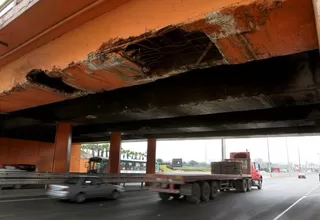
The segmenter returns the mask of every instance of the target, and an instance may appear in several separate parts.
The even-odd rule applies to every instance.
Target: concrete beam
[[[256,0],[241,1],[233,0],[219,0],[215,1],[205,0],[191,0],[175,2],[169,0],[165,0],[150,4],[149,0],[131,1],[80,26],[36,49],[26,53],[15,61],[8,63],[0,58],[0,63],[3,62],[0,72],[0,92],[2,96],[0,100],[0,112],[8,112],[66,100],[97,92],[114,90],[120,88],[146,83],[190,70],[225,64],[235,64],[312,50],[318,48],[311,1],[291,0],[272,1]],[[178,60],[183,60],[179,65],[172,65],[164,70],[154,65],[159,62],[146,62],[150,57],[137,53],[139,46],[148,43],[145,41],[151,41],[154,47],[161,51],[160,57],[164,57],[174,64]],[[195,57],[186,57],[182,59],[177,50],[186,50],[195,45],[194,40],[190,41],[186,35],[198,35],[205,39],[201,44],[202,51]],[[169,53],[166,49],[168,45],[155,45],[152,39],[169,38]],[[171,38],[172,33],[181,33],[182,38],[173,44],[175,37]],[[188,45],[189,47],[174,49],[178,45]],[[211,50],[206,52],[208,45],[212,45]],[[115,1],[104,1],[112,5]],[[134,13],[135,17],[125,18]],[[191,46],[183,42],[192,42]],[[107,30],[100,27],[108,27]],[[78,20],[83,17],[79,15]],[[36,98],[40,95],[41,99]]]
[[[134,135],[129,134],[124,134],[122,138],[124,140],[144,140],[152,138],[160,139],[173,140],[185,139],[214,138],[218,139],[227,138],[234,138],[271,137],[301,136],[318,136],[320,133],[320,128],[316,126],[303,126],[299,127],[286,127],[266,128],[258,129],[260,128],[250,129],[227,130],[221,131],[199,132],[194,132],[186,133],[188,132],[177,133],[179,132],[174,133],[150,134],[144,135],[146,134]],[[102,141],[109,137],[109,134],[99,136],[82,138],[77,138],[74,142],[95,142]]]
[[[72,100],[63,103],[59,103],[28,110],[16,112],[17,115],[44,120],[67,121],[73,120],[75,123],[94,124],[106,121],[110,123],[125,121],[176,117],[203,114],[213,114],[227,112],[243,111],[295,105],[316,103],[320,102],[320,98],[318,94],[319,86],[319,69],[314,70],[314,62],[318,57],[311,54],[301,54],[289,57],[282,57],[246,64],[213,68],[185,73],[177,76],[140,86],[102,93]],[[94,116],[94,118],[86,118],[86,116]]]
[[[251,126],[267,127],[273,124],[286,124],[289,126],[308,124],[314,124],[319,116],[317,112],[320,108],[320,105],[315,104],[313,105],[306,105],[286,107],[282,107],[270,109],[266,109],[246,111],[232,112],[206,115],[188,116],[172,118],[159,119],[114,123],[97,124],[74,126],[74,133],[76,136],[80,135],[120,131],[138,133],[154,133],[157,131],[181,129],[185,128],[193,130],[197,128],[207,130],[219,130],[232,129],[232,127],[240,127],[247,128]]]

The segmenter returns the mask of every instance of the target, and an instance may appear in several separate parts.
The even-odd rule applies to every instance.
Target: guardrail
[[[105,174],[101,175],[97,174],[90,174],[76,173],[62,174],[44,173],[22,172],[13,172],[8,171],[4,172],[0,172],[0,186],[11,185],[19,185],[42,184],[46,185],[49,184],[57,184],[62,183],[69,177],[99,176],[109,183],[141,183],[141,186],[143,186],[145,175],[143,174]]]

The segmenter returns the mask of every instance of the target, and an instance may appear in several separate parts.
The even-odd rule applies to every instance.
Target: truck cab
[[[251,162],[250,152],[246,151],[247,152],[234,152],[230,153],[230,158],[231,160],[242,161],[244,170],[249,169],[251,169],[246,171],[249,173],[251,173],[252,177],[252,184],[253,186],[257,186],[261,190],[263,178],[260,172],[260,164],[259,164],[255,162]]]

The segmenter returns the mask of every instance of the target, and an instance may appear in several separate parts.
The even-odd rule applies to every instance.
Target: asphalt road
[[[173,200],[165,203],[159,200],[157,195],[148,191],[127,193],[120,200],[116,201],[98,200],[90,201],[84,204],[76,204],[46,199],[39,199],[20,201],[0,201],[0,220],[23,220],[27,219],[40,220],[55,220],[59,219],[76,220],[86,220],[90,219],[99,220],[114,220],[118,219],[125,220],[151,220],[155,219],[160,220],[192,220],[196,219],[203,220],[277,220],[316,220],[320,219],[320,187],[317,175],[313,175],[301,180],[296,177],[272,179],[265,180],[264,186],[262,190],[255,189],[250,192],[244,194],[231,192],[221,193],[216,200],[205,203],[195,204],[190,204],[182,200]]]

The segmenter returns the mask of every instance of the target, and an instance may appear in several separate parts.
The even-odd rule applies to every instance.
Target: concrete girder
[[[142,120],[159,119],[195,115],[200,115],[273,108],[278,107],[320,103],[319,90],[319,70],[315,69],[309,54],[301,54],[294,57],[280,57],[276,59],[238,65],[224,66],[183,74],[136,87],[87,96],[69,101],[65,103],[59,103],[28,110],[19,111],[11,114],[46,121],[50,120],[59,121],[71,121],[77,124],[115,123]]]
[[[320,133],[319,127],[315,126],[306,126],[302,127],[284,127],[270,128],[266,128],[256,129],[258,128],[250,129],[241,129],[233,130],[217,131],[197,132],[185,133],[187,132],[175,133],[171,133],[173,132],[168,133],[156,134],[138,135],[124,134],[122,137],[123,140],[142,140],[155,138],[160,139],[165,139],[169,140],[182,139],[217,138],[217,139],[228,138],[241,138],[264,137],[268,137],[275,136],[273,137],[286,136],[302,136],[300,135],[309,136],[314,136],[314,135],[318,136]],[[103,141],[111,136],[105,134],[104,136],[92,138],[79,138],[75,140],[76,143],[87,142],[94,142]]]
[[[318,47],[311,1],[291,0],[247,0],[239,3],[235,0],[227,0],[212,1],[206,0],[196,1],[192,0],[176,2],[166,0],[155,3],[148,0],[137,0],[128,2],[113,10],[72,30],[58,38],[30,52],[10,63],[4,64],[0,71],[0,112],[9,112],[60,101],[98,92],[111,90],[150,82],[194,69],[203,68],[224,64],[235,64],[316,49]],[[187,40],[195,42],[191,45],[203,48],[198,57],[185,58],[177,65],[170,65],[163,69],[155,66],[150,56],[141,57],[137,53],[138,45],[146,45],[146,41],[153,39],[152,45],[158,40],[168,36],[173,29],[183,33],[183,40],[170,37],[163,47],[180,45],[186,45],[186,36],[200,34],[209,41],[195,43],[196,39]],[[167,50],[161,52],[160,57],[168,57],[173,61],[181,59],[175,52],[168,55]],[[25,77],[34,71],[47,77]],[[126,19],[122,17],[135,14],[134,18]],[[35,94],[41,94],[41,99],[35,98]],[[66,87],[74,92],[65,92]],[[191,48],[181,47],[184,51]],[[18,102],[23,97],[25,102]]]

